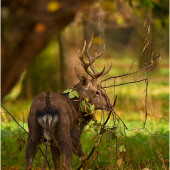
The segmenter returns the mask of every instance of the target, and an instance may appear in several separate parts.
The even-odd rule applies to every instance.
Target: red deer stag
[[[71,164],[72,156],[72,152],[79,157],[83,157],[85,155],[82,149],[80,141],[80,136],[84,128],[93,117],[92,114],[85,116],[83,116],[87,113],[80,111],[80,103],[84,98],[88,98],[91,105],[95,104],[95,110],[99,109],[103,109],[110,110],[109,100],[104,90],[100,84],[99,77],[105,75],[111,70],[112,64],[109,69],[105,72],[105,64],[103,70],[99,73],[97,72],[93,65],[96,59],[100,57],[103,53],[105,49],[105,46],[100,54],[95,53],[95,57],[90,57],[88,50],[92,43],[93,35],[88,46],[86,46],[86,42],[85,40],[84,45],[81,55],[78,50],[78,56],[81,61],[86,74],[76,67],[74,68],[76,76],[81,81],[73,87],[73,90],[76,90],[79,96],[77,100],[77,98],[70,99],[68,94],[64,93],[58,94],[51,92],[44,92],[40,94],[35,97],[31,106],[28,121],[29,132],[26,151],[26,170],[31,170],[32,168],[33,159],[37,151],[38,147],[42,141],[49,141],[53,160],[54,164],[55,170],[60,170],[60,154],[62,157],[62,165],[64,170],[72,170]],[[83,59],[83,57],[84,51],[89,59],[89,63],[86,63]],[[89,65],[93,72],[89,71]],[[83,170],[87,169],[84,165]]]

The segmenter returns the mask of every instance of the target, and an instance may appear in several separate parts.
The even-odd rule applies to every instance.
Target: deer
[[[112,67],[112,62],[110,66],[107,71],[105,63],[102,72],[98,72],[93,65],[96,59],[102,55],[105,50],[105,45],[103,48],[102,52],[98,54],[96,52],[94,57],[90,56],[89,51],[93,38],[93,34],[92,36],[89,45],[86,45],[86,41],[85,39],[83,49],[80,55],[80,50],[78,50],[78,56],[84,69],[85,73],[80,69],[76,67],[74,68],[75,74],[79,80],[79,83],[72,88],[77,91],[79,97],[69,98],[68,93],[56,93],[47,91],[40,94],[36,96],[33,100],[30,110],[28,118],[28,124],[29,132],[27,141],[26,154],[26,166],[25,170],[31,170],[34,157],[37,151],[40,144],[44,141],[50,142],[49,143],[55,170],[61,170],[60,159],[62,155],[62,166],[64,170],[72,170],[71,162],[73,153],[80,158],[85,157],[80,141],[81,134],[86,125],[95,117],[94,113],[89,115],[85,116],[86,112],[82,112],[80,108],[80,102],[84,98],[88,98],[90,104],[94,104],[96,110],[111,110],[109,99],[104,89],[101,85],[99,77],[106,75],[110,71]],[[85,62],[83,56],[85,52],[89,62]],[[83,170],[87,170],[87,167],[83,165]],[[88,69],[91,68],[91,71]],[[82,120],[80,123],[80,119]]]

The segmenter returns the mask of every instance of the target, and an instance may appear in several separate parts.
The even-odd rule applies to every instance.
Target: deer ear
[[[79,79],[82,86],[87,86],[87,85],[89,81],[88,77],[84,72],[79,69],[80,68],[75,67],[75,69],[74,67],[75,73],[78,79]]]
[[[89,82],[88,76],[87,75],[83,75],[81,78],[80,82],[81,86],[83,86],[87,87],[87,86]]]
[[[74,67],[75,74],[80,81],[81,79],[81,77],[85,75],[84,72],[79,69],[80,68]]]

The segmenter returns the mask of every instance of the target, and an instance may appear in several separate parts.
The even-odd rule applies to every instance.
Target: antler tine
[[[85,51],[86,54],[89,60],[90,63],[93,59],[94,58],[90,56],[88,51],[92,43],[93,37],[93,33],[90,41],[90,42],[87,47]]]
[[[103,70],[99,73],[98,71],[95,75],[95,77],[96,79],[101,76],[102,76],[103,72],[104,73],[106,65],[106,64],[105,62]]]
[[[96,58],[98,58],[104,53],[105,49],[106,44],[105,46],[104,44],[104,46],[101,53],[96,56]]]
[[[108,70],[106,72],[105,70],[106,64],[105,62],[104,67],[103,69],[100,73],[96,71],[95,76],[95,78],[97,78],[101,76],[105,75],[110,71],[112,67],[112,62]],[[95,57],[97,58],[97,56],[101,55],[101,53],[97,55],[97,53],[95,53]]]
[[[89,63],[86,63],[83,59],[83,55],[86,48],[86,41],[85,39],[83,49],[80,56],[80,52],[79,54],[80,50],[79,48],[78,52],[78,56],[81,62],[82,62],[82,67],[83,65],[84,69],[88,75],[89,74],[92,78],[95,78],[94,74],[89,71],[88,68],[89,66],[93,64],[96,58],[97,57],[95,57],[90,60],[89,59]]]
[[[90,42],[85,51],[86,54],[89,60],[90,63],[94,58],[90,56],[89,51],[88,51],[92,43],[93,37],[93,33],[90,41]],[[96,69],[95,69],[93,65],[90,65],[90,66],[92,70],[95,75],[100,75],[100,73],[98,73]],[[105,49],[105,44],[102,51],[100,54],[95,53],[95,57],[98,58],[104,53]],[[104,71],[104,69],[103,69],[101,73],[105,72]]]
[[[105,69],[105,65],[107,64],[104,64],[104,68],[101,73],[100,73],[96,75],[95,74],[95,78],[99,78],[98,77],[106,75],[111,69],[112,67],[112,61],[111,64],[108,70],[106,72]]]
[[[94,74],[88,70],[88,67],[92,65],[94,62],[96,58],[95,56],[94,58],[91,62],[87,63],[84,62],[83,59],[81,60],[83,64],[84,69],[88,75],[89,75],[93,78],[95,78],[95,74]]]
[[[91,57],[88,50],[89,50],[90,47],[92,43],[93,39],[93,32],[91,38],[90,42],[87,47],[85,51],[86,54],[89,60],[89,62],[93,61],[94,59],[94,57]],[[95,69],[93,65],[90,65],[91,68],[94,74],[97,74],[98,73],[96,69]]]
[[[95,53],[96,59],[98,58],[104,53],[105,49],[105,44],[102,51],[100,54]],[[98,75],[99,73],[97,71],[92,64],[91,66],[90,66],[93,72]],[[101,73],[103,73],[104,69],[103,69]],[[87,55],[87,54],[86,53],[86,55]],[[100,76],[98,76],[98,77],[99,77]]]
[[[86,41],[85,39],[83,49],[80,56],[80,53],[79,55],[80,49],[78,51],[78,57],[82,59],[83,59],[83,55],[85,50],[86,45]]]
[[[104,53],[105,49],[105,44],[102,51],[100,54],[95,53],[96,60],[98,58]],[[90,61],[94,58],[90,56],[88,52],[88,47],[85,52],[89,59],[89,61]],[[95,69],[93,65],[90,65],[91,68],[94,73],[94,74],[98,74],[97,70]]]
[[[87,49],[89,49],[92,43],[93,39],[93,32],[92,34],[89,45],[88,44]]]

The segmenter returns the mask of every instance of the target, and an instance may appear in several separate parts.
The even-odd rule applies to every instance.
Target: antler
[[[96,51],[95,56],[96,57],[92,57],[90,56],[88,51],[92,43],[93,37],[93,33],[89,44],[86,48],[86,40],[85,40],[83,48],[81,55],[79,53],[80,50],[78,50],[78,56],[81,61],[83,65],[84,69],[88,75],[89,74],[92,78],[96,79],[100,77],[101,76],[105,75],[109,72],[112,67],[112,62],[111,65],[107,71],[105,71],[106,64],[105,62],[103,70],[99,73],[100,72],[96,72],[98,71],[94,68],[93,63],[95,62],[96,58],[98,58],[103,54],[105,50],[105,45],[103,48],[102,52],[98,54],[97,53]],[[83,59],[83,58],[84,50],[89,60],[89,63],[86,63]],[[90,66],[93,72],[93,73],[88,70],[88,67]]]
[[[80,53],[79,55],[80,50],[78,50],[78,56],[81,62],[82,62],[82,67],[83,65],[84,69],[88,75],[89,74],[92,78],[95,78],[93,73],[91,73],[88,69],[89,66],[94,63],[94,62],[96,58],[97,57],[92,58],[94,59],[88,62],[90,63],[86,63],[83,59],[83,55],[85,50],[86,45],[86,41],[85,39],[83,49],[80,56]]]

